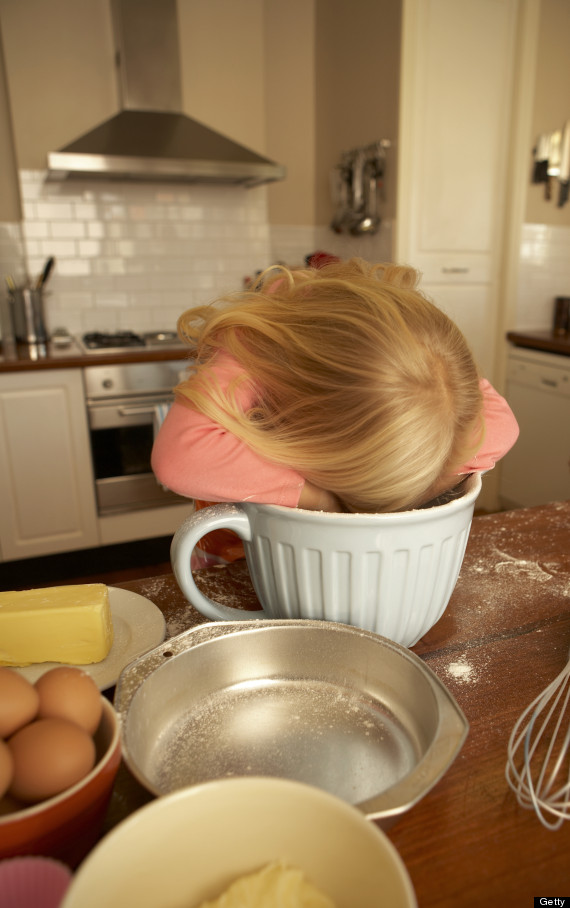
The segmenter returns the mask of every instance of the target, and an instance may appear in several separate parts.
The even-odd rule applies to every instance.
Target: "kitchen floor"
[[[148,540],[16,561],[0,563],[0,591],[4,591],[73,583],[101,582],[111,585],[130,580],[170,573],[171,569],[169,554],[171,535]]]

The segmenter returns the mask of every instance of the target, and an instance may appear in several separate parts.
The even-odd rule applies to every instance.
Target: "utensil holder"
[[[48,340],[44,319],[43,295],[40,290],[24,289],[15,289],[10,293],[9,300],[13,331],[16,341],[20,343],[33,344],[44,343]]]

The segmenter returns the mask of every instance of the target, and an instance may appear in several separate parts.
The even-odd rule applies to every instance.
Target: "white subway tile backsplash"
[[[41,241],[33,239],[28,239],[26,243],[26,248],[28,256],[38,258],[42,256],[43,252],[43,246]]]
[[[102,243],[93,239],[86,240],[82,240],[77,243],[78,254],[82,257],[92,257],[100,255],[102,248]]]
[[[0,266],[4,275],[12,274],[16,280],[40,273],[48,255],[57,258],[45,298],[48,327],[64,326],[77,333],[94,330],[174,328],[179,315],[189,307],[207,302],[243,286],[243,279],[278,261],[291,265],[303,265],[307,255],[321,249],[345,259],[354,255],[375,261],[391,261],[393,223],[384,221],[376,235],[357,238],[333,233],[327,226],[268,225],[267,190],[220,186],[130,183],[48,182],[43,171],[20,172],[23,207],[23,224],[0,224]],[[525,223],[521,234],[519,280],[515,326],[518,330],[547,329],[551,324],[554,296],[570,294],[570,228]]]
[[[41,241],[41,252],[46,256],[53,256],[60,260],[69,260],[74,258],[77,253],[77,244],[71,240],[60,240],[49,237]]]
[[[101,226],[103,227],[104,235],[105,235],[111,238],[117,239],[121,238],[126,235],[127,231],[126,227],[124,224],[117,222],[113,222],[106,224],[102,221]]]
[[[552,323],[554,300],[556,296],[570,296],[570,228],[538,224],[523,224],[520,247],[519,276],[515,323],[512,328],[519,331],[538,330],[550,330]]]
[[[98,294],[96,304],[99,308],[123,309],[127,307],[129,302],[127,294],[122,294],[116,293],[114,294]]]
[[[51,236],[57,238],[69,238],[74,237],[79,238],[85,236],[85,224],[80,221],[54,221],[50,226]]]
[[[56,202],[45,202],[41,201],[36,203],[36,215],[39,220],[49,221],[64,220],[71,220],[73,213],[73,207],[70,203]]]
[[[58,272],[61,277],[71,276],[88,275],[90,272],[89,262],[81,259],[64,258],[58,261]],[[53,288],[53,292],[55,293],[57,289]]]
[[[92,203],[76,203],[74,206],[74,215],[78,220],[89,221],[97,219],[98,215],[98,210],[96,205]]]
[[[23,236],[30,240],[38,238],[43,238],[49,236],[49,230],[48,223],[30,220],[24,220],[22,226]]]
[[[82,310],[90,308],[94,306],[93,294],[86,292],[60,292],[57,299],[58,308],[64,310],[64,309],[71,310],[75,309]],[[48,291],[46,298],[51,305],[50,295]]]

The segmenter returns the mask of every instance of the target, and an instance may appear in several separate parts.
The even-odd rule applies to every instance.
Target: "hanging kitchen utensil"
[[[350,189],[352,177],[352,169],[349,156],[344,155],[340,165],[335,168],[332,174],[332,189],[333,199],[336,204],[336,210],[330,225],[331,229],[337,233],[342,233],[347,223],[351,216],[350,197],[351,194]]]
[[[44,287],[49,277],[54,265],[55,261],[54,257],[49,257],[45,264],[42,272],[37,279],[36,284],[34,289],[37,291],[41,291]]]
[[[352,227],[361,220],[364,214],[364,177],[365,155],[363,148],[355,151],[352,167],[351,194],[351,205],[352,215],[350,229],[352,232]]]
[[[558,207],[563,207],[568,200],[569,195],[570,177],[570,120],[565,123],[562,137],[560,157],[559,180],[560,184],[559,189]]]
[[[557,130],[550,135],[549,152],[547,171],[547,180],[545,184],[545,199],[550,200],[552,196],[552,188],[551,181],[553,177],[558,177],[560,172],[560,160],[562,136],[562,130]]]
[[[364,198],[364,202],[362,216],[352,224],[350,231],[353,235],[370,234],[376,233],[380,223],[377,207],[377,198],[378,182],[379,176],[376,159],[370,159],[366,161],[363,172]]]
[[[380,221],[377,210],[378,204],[378,193],[382,188],[386,155],[385,150],[391,146],[390,140],[382,139],[375,143],[357,148],[342,154],[341,162],[332,173],[332,195],[336,208],[330,227],[337,233],[348,231],[355,235],[363,233],[374,233],[378,228]]]
[[[534,151],[534,163],[532,181],[534,183],[544,183],[548,182],[548,164],[550,144],[550,134],[541,134],[538,139]]]

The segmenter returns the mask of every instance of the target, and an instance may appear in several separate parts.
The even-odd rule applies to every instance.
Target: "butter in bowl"
[[[242,888],[249,885],[248,877],[255,876],[275,866],[302,876],[311,889],[313,900],[294,904],[333,908],[377,908],[381,903],[396,908],[417,908],[414,891],[403,862],[388,837],[357,810],[329,793],[308,785],[284,779],[251,777],[215,781],[177,791],[142,807],[105,837],[79,868],[60,908],[122,908],[131,904],[141,908],[212,908],[218,905],[293,904],[285,901],[226,900],[225,892],[237,884]]]

